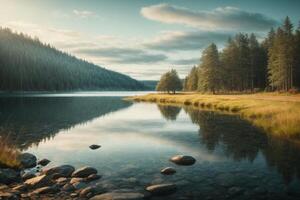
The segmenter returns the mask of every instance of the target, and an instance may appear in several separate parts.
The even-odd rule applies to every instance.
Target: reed
[[[4,167],[17,168],[20,166],[20,163],[18,159],[20,153],[14,146],[10,144],[8,137],[1,137],[0,135],[0,166]]]

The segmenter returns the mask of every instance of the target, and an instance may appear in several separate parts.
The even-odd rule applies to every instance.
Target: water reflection
[[[0,135],[10,138],[18,148],[25,149],[29,147],[33,144],[38,145],[41,141],[53,138],[59,131],[69,129],[79,124],[87,123],[93,119],[124,108],[129,107],[132,103],[121,100],[121,97],[103,97],[99,98],[95,97],[71,97],[49,98],[41,98],[29,97],[23,98],[19,97],[11,97],[7,98],[0,98]]]
[[[282,175],[288,186],[299,178],[300,166],[299,144],[269,135],[254,127],[249,123],[233,115],[218,114],[213,112],[195,110],[190,107],[178,107],[141,103],[132,105],[130,102],[122,101],[120,97],[81,97],[29,98],[0,98],[0,125],[4,131],[0,135],[6,135],[10,131],[14,142],[18,148],[26,150],[40,157],[45,157],[51,160],[50,165],[69,164],[79,167],[86,165],[94,166],[102,173],[104,182],[113,183],[114,187],[138,187],[142,188],[151,183],[160,183],[164,181],[174,182],[184,185],[182,192],[198,191],[193,196],[199,197],[218,192],[220,195],[233,185],[246,188],[251,191],[254,187],[265,187],[274,192],[278,191],[282,193],[285,187],[281,177]],[[197,159],[197,163],[190,167],[177,168],[178,172],[175,176],[169,177],[162,176],[158,171],[163,167],[173,165],[167,160],[175,154],[188,154],[193,156]],[[94,143],[101,144],[102,148],[98,151],[91,151],[88,146]],[[133,178],[137,179],[137,183],[130,182]],[[112,114],[106,116],[107,112]]]
[[[273,136],[269,134],[265,133],[251,125],[250,123],[236,116],[224,115],[213,112],[196,110],[190,107],[185,107],[184,109],[194,123],[199,125],[199,134],[202,143],[206,145],[207,149],[214,152],[217,148],[221,148],[225,155],[236,161],[246,160],[253,162],[258,157],[259,153],[262,153],[269,167],[274,167],[283,177],[286,183],[291,182],[295,177],[300,178],[300,148],[299,141],[292,142],[285,138]]]
[[[159,104],[157,105],[160,112],[165,119],[173,121],[176,120],[177,117],[181,110],[181,107],[169,106],[164,106]]]

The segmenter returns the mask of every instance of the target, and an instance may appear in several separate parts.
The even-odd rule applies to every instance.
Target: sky
[[[216,43],[219,49],[223,48],[229,37],[240,32],[256,34],[260,41],[271,28],[280,25],[286,16],[290,17],[295,26],[299,25],[300,15],[300,0],[188,0],[167,0],[163,1],[155,0],[0,0],[0,26],[10,28],[15,31],[25,33],[33,37],[38,37],[42,42],[50,44],[58,49],[108,69],[124,73],[139,80],[158,80],[161,74],[171,69],[176,69],[182,79],[193,66],[199,64],[202,50],[212,42]]]

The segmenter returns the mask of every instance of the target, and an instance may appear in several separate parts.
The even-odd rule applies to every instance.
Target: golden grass
[[[135,96],[126,99],[130,100],[150,102],[154,102],[162,104],[171,104],[178,105],[193,106],[198,109],[206,109],[237,114],[243,118],[251,122],[256,126],[262,128],[268,132],[276,135],[293,136],[300,136],[300,95],[270,94],[266,93],[241,95],[207,95],[196,93],[180,93],[175,95],[169,94],[150,94],[142,96]]]
[[[18,168],[20,165],[20,161],[19,163],[18,157],[20,154],[20,152],[15,148],[11,145],[9,143],[7,138],[2,138],[0,135],[0,165],[2,165],[13,168]]]

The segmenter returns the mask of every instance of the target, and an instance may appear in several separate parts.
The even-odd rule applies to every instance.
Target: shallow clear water
[[[299,180],[300,164],[299,145],[264,133],[234,115],[222,115],[211,112],[198,111],[188,107],[182,108],[144,103],[133,103],[121,100],[123,97],[113,93],[109,95],[89,94],[82,95],[55,95],[18,97],[14,96],[0,98],[0,123],[2,136],[9,134],[11,141],[22,151],[34,153],[39,158],[47,158],[52,161],[50,166],[65,164],[70,164],[79,167],[88,165],[96,168],[103,177],[99,182],[109,190],[118,189],[128,189],[141,190],[151,184],[171,182],[178,184],[178,191],[167,198],[174,199],[297,199],[300,195],[300,187]],[[194,166],[177,166],[170,162],[168,158],[178,154],[187,154],[195,157],[197,161]],[[177,174],[170,176],[166,176],[159,174],[161,169],[170,166],[176,168]],[[93,151],[88,148],[92,144],[101,144],[101,148]]]

